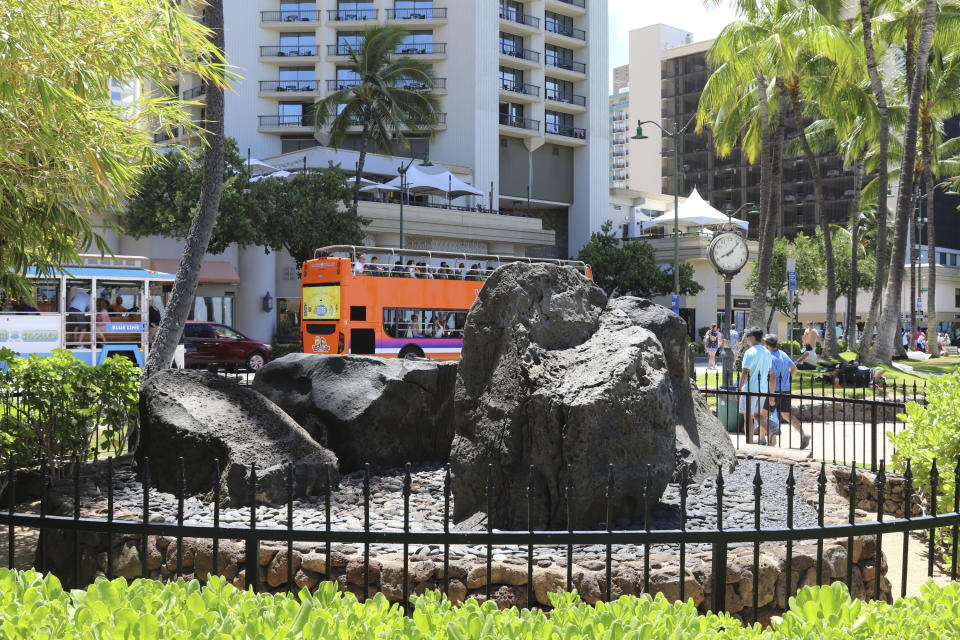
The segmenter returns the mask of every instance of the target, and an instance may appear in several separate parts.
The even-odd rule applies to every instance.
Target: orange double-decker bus
[[[302,269],[302,296],[301,337],[304,352],[316,354],[360,354],[387,357],[426,357],[442,360],[457,360],[460,356],[466,314],[489,275],[499,266],[513,262],[545,262],[577,268],[590,278],[590,267],[582,262],[479,254],[438,252],[343,245],[318,248],[314,259],[305,262]]]

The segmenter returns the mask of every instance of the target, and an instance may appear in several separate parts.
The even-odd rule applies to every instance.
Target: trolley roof
[[[404,256],[434,258],[444,258],[470,260],[491,261],[502,263],[520,262],[527,263],[546,263],[561,266],[568,266],[583,269],[587,264],[581,261],[524,257],[490,254],[483,254],[460,252],[451,252],[364,246],[348,245],[332,245],[324,247],[315,250],[314,258],[335,253],[346,253],[355,261],[358,254],[378,253],[399,256]]]

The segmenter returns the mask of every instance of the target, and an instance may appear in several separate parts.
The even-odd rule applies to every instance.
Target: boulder
[[[253,387],[279,406],[336,454],[344,472],[361,469],[366,462],[380,469],[402,466],[406,462],[444,461],[448,459],[453,433],[453,395],[456,378],[457,363],[420,359],[394,359],[349,355],[315,355],[298,353],[285,356],[268,364],[258,371]]]
[[[185,462],[186,494],[191,495],[209,492],[214,479],[213,460],[219,458],[221,495],[224,505],[241,506],[249,504],[249,478],[251,465],[256,465],[258,502],[276,504],[287,500],[287,463],[294,464],[295,496],[321,495],[328,478],[335,486],[339,479],[337,457],[313,440],[306,431],[278,407],[255,391],[223,377],[202,371],[165,370],[148,379],[141,388],[140,411],[142,426],[142,439],[137,455],[142,469],[144,457],[149,457],[151,480],[160,491],[176,492],[178,481],[178,458],[182,456]]]
[[[601,288],[574,269],[555,265],[517,263],[498,269],[482,288],[468,315],[457,379],[455,403],[455,433],[451,454],[456,521],[466,519],[487,508],[486,488],[489,464],[493,477],[492,513],[487,514],[495,528],[522,529],[528,525],[526,492],[530,467],[534,467],[534,490],[531,502],[532,524],[566,529],[565,486],[573,485],[570,509],[574,527],[594,526],[605,519],[608,464],[613,474],[612,514],[617,520],[642,518],[645,493],[652,502],[658,500],[675,470],[676,418],[673,388],[664,350],[654,332],[636,324],[625,311],[609,305]]]
[[[672,389],[676,426],[676,450],[677,462],[688,465],[690,481],[698,481],[708,477],[716,477],[720,468],[726,473],[732,471],[736,464],[736,455],[727,431],[709,408],[704,397],[695,387],[690,375],[690,361],[687,355],[688,337],[686,323],[670,310],[645,299],[633,297],[621,297],[610,301],[610,307],[623,311],[633,323],[647,329],[656,335],[664,351]]]

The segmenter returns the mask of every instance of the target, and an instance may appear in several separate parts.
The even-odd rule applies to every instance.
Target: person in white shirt
[[[356,263],[355,261],[352,268],[353,272],[353,275],[363,275],[366,265],[366,259],[365,255],[360,254],[357,258]]]

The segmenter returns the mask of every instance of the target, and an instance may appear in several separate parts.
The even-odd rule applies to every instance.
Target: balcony
[[[290,114],[288,115],[262,115],[258,116],[259,123],[258,130],[263,133],[313,133],[315,129],[313,123],[313,114]]]
[[[553,20],[547,20],[545,23],[545,31],[549,34],[555,34],[582,41],[586,41],[586,33],[584,30],[572,27]]]
[[[582,79],[586,74],[586,65],[580,62],[548,56],[545,61],[546,65],[552,68],[561,70],[553,75],[572,77],[575,79]]]
[[[545,133],[551,135],[572,138],[579,140],[585,140],[586,136],[586,132],[585,129],[573,127],[563,127],[557,124],[551,123],[548,122],[545,126]]]
[[[261,61],[274,61],[281,62],[288,58],[309,59],[313,59],[312,61],[319,59],[319,48],[315,45],[285,45],[281,46],[260,46],[260,57]]]
[[[183,92],[182,97],[183,100],[194,100],[206,95],[207,89],[207,84],[202,84],[195,87],[187,90]]]
[[[321,16],[321,12],[316,10],[284,10],[280,11],[261,11],[261,25],[265,28],[278,29],[282,29],[286,26],[292,27],[319,26]],[[313,23],[308,26],[302,23]]]
[[[411,91],[424,92],[446,92],[446,78],[433,78],[431,83],[427,83],[410,80],[397,81],[393,83],[394,87]],[[356,88],[362,83],[359,79],[333,79],[326,81],[326,90],[331,93],[337,91]]]
[[[529,49],[517,47],[508,42],[500,42],[500,55],[509,57],[513,62],[521,61],[520,64],[528,67],[539,66],[540,60],[540,53]]]
[[[261,97],[286,97],[293,93],[297,97],[318,96],[319,81],[315,79],[313,80],[268,80],[259,82],[259,93]]]
[[[566,15],[577,17],[586,15],[586,0],[546,0],[545,7],[546,11],[552,11]]]
[[[499,123],[503,132],[506,133],[512,132],[517,133],[522,137],[536,137],[539,132],[540,121],[529,118],[525,118],[501,113],[499,116]]]
[[[398,45],[395,50],[395,54],[402,55],[428,56],[433,55],[446,56],[446,43],[429,42],[431,43],[402,43]]]
[[[585,111],[586,105],[586,97],[582,95],[567,93],[548,87],[545,93],[545,99],[551,102],[553,107],[555,107],[562,111],[569,112],[573,111],[579,113]]]
[[[422,21],[426,22],[435,21],[445,22],[447,19],[447,8],[429,7],[409,9],[386,9],[387,21]]]
[[[540,18],[513,10],[501,8],[499,16],[501,21],[509,28],[513,26],[520,26],[519,31],[526,33],[538,33],[540,30]]]
[[[537,101],[540,95],[540,87],[532,84],[519,82],[507,79],[501,79],[500,84],[500,90],[511,94],[510,98],[518,98],[523,99],[522,95],[530,99],[527,101]],[[520,94],[515,96],[514,94]]]
[[[174,128],[170,132],[164,131],[157,132],[153,136],[153,142],[158,144],[175,139],[179,136],[179,128]]]
[[[328,10],[328,23],[350,23],[354,25],[359,22],[376,22],[378,11],[377,9],[352,9],[346,10],[336,9]]]

